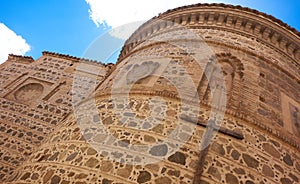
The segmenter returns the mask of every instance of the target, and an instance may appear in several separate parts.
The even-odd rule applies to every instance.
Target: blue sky
[[[124,38],[110,38],[106,33],[110,28],[134,21],[148,19],[170,8],[199,2],[204,3],[220,2],[233,4],[237,4],[255,9],[270,14],[287,23],[298,30],[300,30],[300,0],[279,0],[275,1],[267,0],[262,1],[258,0],[222,0],[217,1],[207,0],[150,0],[126,0],[128,1],[116,0],[103,1],[99,0],[0,0],[0,59],[7,56],[8,52],[32,56],[36,59],[39,58],[44,50],[77,56],[78,57],[87,56],[85,52],[90,45],[101,42],[100,48],[104,50],[111,47],[121,47]],[[91,54],[87,55],[92,59],[112,61],[106,58],[112,54],[110,49],[105,55],[105,57],[101,57]]]

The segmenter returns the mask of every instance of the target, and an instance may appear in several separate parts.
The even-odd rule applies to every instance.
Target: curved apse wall
[[[246,8],[220,4],[197,4],[168,11],[150,20],[140,27],[127,41],[124,46],[115,69],[99,86],[94,96],[78,104],[73,114],[68,116],[44,144],[31,155],[27,162],[21,165],[10,179],[11,182],[78,183],[243,183],[298,183],[300,178],[299,146],[300,78],[300,44],[299,33],[271,16]]]

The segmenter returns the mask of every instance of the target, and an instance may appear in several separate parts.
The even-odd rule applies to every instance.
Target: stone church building
[[[25,56],[9,55],[8,60],[0,66],[0,183],[42,183],[81,184],[88,183],[119,184],[123,183],[188,184],[219,184],[223,183],[236,184],[296,184],[300,182],[300,33],[274,17],[248,8],[221,4],[197,4],[170,10],[151,19],[138,28],[125,43],[116,64],[105,64],[61,54],[46,52],[37,60]]]

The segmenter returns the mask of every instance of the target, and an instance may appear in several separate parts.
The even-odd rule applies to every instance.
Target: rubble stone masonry
[[[176,183],[185,184],[189,183],[212,184],[220,183],[239,184],[265,184],[270,183],[293,184],[300,183],[300,34],[291,27],[269,15],[246,8],[221,4],[198,4],[169,10],[150,20],[137,29],[126,42],[120,54],[117,64],[104,64],[46,51],[36,62],[30,57],[10,55],[7,61],[0,66],[0,181],[7,183],[77,183],[146,183],[167,184]],[[221,99],[212,97],[213,91],[218,88],[218,79],[213,75],[217,64],[221,70],[226,90],[226,108],[215,108],[212,101]],[[210,124],[214,108],[218,112],[224,110],[219,127]],[[210,129],[213,135],[209,144],[206,148],[200,147],[208,140],[206,136]],[[199,46],[207,45],[207,52],[199,54]],[[201,66],[202,60],[206,60],[206,65]],[[125,90],[124,85],[131,88]]]

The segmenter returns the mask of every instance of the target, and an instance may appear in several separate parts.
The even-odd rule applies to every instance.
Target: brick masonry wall
[[[72,87],[80,92],[74,99],[84,101],[77,104],[75,109],[48,132],[46,140],[29,155],[26,160],[19,163],[13,174],[5,178],[7,182],[16,183],[186,183],[228,183],[232,184],[277,183],[288,184],[299,183],[300,175],[299,149],[300,131],[300,95],[298,50],[300,46],[298,36],[275,23],[266,16],[254,19],[251,11],[247,10],[219,5],[204,7],[186,7],[165,13],[161,17],[170,20],[165,24],[156,25],[156,18],[150,21],[136,31],[124,47],[114,71],[107,77],[98,77],[77,73],[75,82],[84,80],[92,82],[89,86],[99,86],[93,96],[81,90],[81,83]],[[207,139],[203,136],[209,131],[208,123],[213,117],[212,111],[216,110],[212,102],[213,98],[211,92],[215,86],[209,83],[212,79],[210,73],[216,66],[215,61],[222,70],[226,91],[226,107],[218,108],[216,112],[224,110],[224,117],[220,120],[221,126],[217,132],[214,128],[211,144],[204,149],[200,146]],[[292,43],[284,46],[282,39],[274,41],[275,33],[286,30],[287,39]],[[193,41],[190,48],[190,41],[184,37],[186,27],[191,29]],[[273,34],[259,26],[266,24]],[[4,95],[3,99],[12,99],[12,97]],[[204,39],[206,48],[200,48],[203,44]],[[172,23],[177,23],[184,26],[177,26]],[[33,89],[41,89],[37,86]]]
[[[1,73],[0,104],[1,108],[0,115],[0,133],[1,139],[0,150],[0,181],[5,181],[15,169],[25,161],[34,151],[39,146],[40,146],[49,135],[72,110],[72,101],[71,90],[73,83],[74,70],[80,61],[75,61],[68,57],[52,53],[45,52],[42,57],[35,61],[31,58],[18,56],[10,55],[7,61],[0,67]],[[96,64],[100,66],[104,69],[104,65]],[[88,82],[83,80],[76,81]]]

